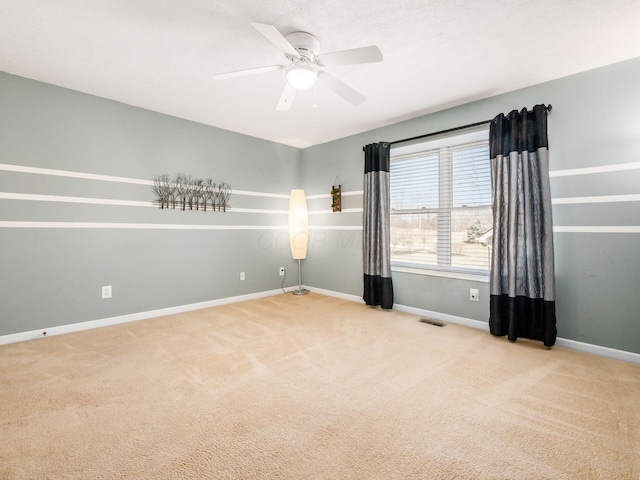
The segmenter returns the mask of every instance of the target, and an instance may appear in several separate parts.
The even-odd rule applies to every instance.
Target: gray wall
[[[362,190],[363,145],[376,141],[391,141],[491,118],[498,113],[549,102],[555,107],[549,117],[552,171],[639,162],[640,131],[636,108],[640,103],[640,58],[407,121],[307,149],[300,150],[166,116],[87,95],[0,73],[0,164],[4,164],[146,179],[162,173],[186,172],[229,182],[237,190],[287,195],[291,188],[304,187],[309,198],[311,233],[308,259],[303,264],[303,283],[312,286],[358,296],[362,295],[361,194],[344,197],[344,208],[356,211],[328,215],[330,201],[327,194],[337,175],[345,192]],[[164,211],[143,207],[4,199],[0,201],[0,222],[50,222],[164,224],[184,226],[178,229],[17,228],[15,224],[0,223],[0,335],[211,300],[279,288],[278,266],[285,266],[289,273],[286,285],[296,284],[296,265],[290,258],[285,232],[268,228],[286,225],[286,216],[261,213],[216,213]],[[559,337],[640,353],[640,317],[638,233],[593,233],[581,231],[555,233]],[[395,272],[396,303],[481,321],[488,318],[488,284]],[[0,192],[147,201],[154,199],[149,186],[0,170]],[[627,171],[551,177],[554,199],[640,193],[640,169]],[[639,202],[580,203],[554,205],[555,226],[640,226]],[[230,202],[235,208],[287,210],[287,198],[235,195]],[[231,230],[192,230],[189,225],[229,225]],[[100,299],[100,286],[113,285],[114,299]],[[473,303],[468,300],[469,287],[480,289],[480,302]],[[239,271],[246,271],[247,281],[239,282]]]
[[[302,155],[302,182],[309,196],[327,192],[337,175],[345,191],[362,190],[363,144],[379,141],[391,141],[493,118],[496,114],[541,103],[554,105],[549,120],[551,171],[640,162],[640,121],[637,108],[640,103],[640,59],[635,59],[436,113],[303,150]],[[556,257],[558,335],[564,338],[632,352],[640,353],[640,257],[638,250],[640,233],[590,233],[583,230],[570,233],[558,231],[554,236]],[[361,213],[347,213],[311,218],[320,228],[334,228],[314,232],[325,237],[319,248],[310,248],[305,279],[310,285],[360,296],[362,292],[361,278],[362,252],[357,239],[359,232],[334,229],[344,226],[361,226]],[[483,321],[488,321],[488,284],[469,281],[394,272],[393,277],[397,304]],[[574,226],[640,226],[640,203],[636,201],[595,203],[584,200],[574,204],[556,204],[553,211],[555,228]],[[626,171],[551,177],[553,199],[630,194],[640,194],[640,169]],[[480,302],[469,302],[469,288],[480,289]],[[361,195],[348,198],[351,207],[362,207],[362,199]]]
[[[284,265],[290,273],[288,285],[294,284],[296,267],[289,253],[284,230],[268,230],[260,227],[287,226],[288,198],[234,195],[229,203],[236,208],[282,210],[285,214],[162,211],[153,207],[0,199],[0,222],[33,222],[28,229],[5,223],[0,231],[0,335],[8,334],[276,289],[282,284],[277,268]],[[151,180],[156,174],[186,172],[196,177],[229,182],[235,190],[288,195],[291,188],[299,186],[300,150],[225,131],[22,78],[0,73],[0,164],[4,164]],[[151,186],[62,176],[14,172],[0,168],[0,192],[150,202],[155,198]],[[89,228],[91,223],[134,223],[137,228]],[[193,230],[191,226],[228,225],[231,230]],[[113,285],[113,299],[101,300],[102,285]],[[140,228],[148,224],[177,225],[177,229]],[[65,221],[80,224],[81,228],[60,228]],[[56,222],[56,228],[43,228],[42,222]],[[246,272],[246,281],[239,281],[240,271]]]

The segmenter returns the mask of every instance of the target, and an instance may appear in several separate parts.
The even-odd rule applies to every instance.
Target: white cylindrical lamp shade
[[[306,259],[308,240],[308,214],[305,194],[304,190],[298,189],[291,190],[289,206],[289,237],[291,253],[293,259]]]

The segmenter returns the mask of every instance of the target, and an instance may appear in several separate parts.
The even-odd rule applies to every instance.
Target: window
[[[491,235],[492,231],[491,184],[488,138],[488,130],[457,135],[412,145],[393,148],[391,152],[390,180],[391,212],[391,266],[473,274],[488,275],[490,266]]]

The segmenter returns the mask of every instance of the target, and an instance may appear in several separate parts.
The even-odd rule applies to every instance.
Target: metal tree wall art
[[[206,211],[208,204],[215,205],[215,192],[216,186],[215,182],[211,179],[206,179],[203,183],[203,191],[202,198],[204,206],[204,211]]]
[[[200,210],[207,211],[208,207],[212,211],[226,211],[232,193],[231,186],[225,182],[217,184],[211,179],[195,179],[189,174],[179,173],[172,178],[166,174],[155,177],[153,181],[153,190],[157,197],[156,203],[162,209],[177,208],[183,210]]]

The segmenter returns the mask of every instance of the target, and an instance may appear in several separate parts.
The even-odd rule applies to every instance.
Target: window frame
[[[438,151],[438,189],[439,205],[435,208],[405,209],[400,211],[391,209],[389,215],[434,214],[445,212],[452,213],[457,210],[471,210],[475,208],[491,208],[492,204],[471,207],[467,206],[453,207],[453,200],[452,161],[451,156],[442,156],[441,152],[443,148],[449,149],[468,144],[479,142],[488,142],[489,136],[489,129],[487,125],[454,134],[450,133],[431,139],[417,141],[408,145],[392,147],[390,161],[422,155],[426,156],[431,152]],[[489,283],[489,266],[486,270],[466,267],[456,267],[451,265],[451,216],[449,216],[446,238],[450,247],[448,251],[437,252],[438,259],[447,258],[449,265],[425,264],[391,260],[391,270],[396,272],[479,281]],[[443,187],[442,177],[443,171],[448,177],[444,182],[447,186]],[[437,231],[438,238],[443,234],[438,226]],[[450,191],[444,193],[442,192],[450,187]],[[446,206],[441,206],[444,199]],[[439,216],[437,222],[441,221]]]

